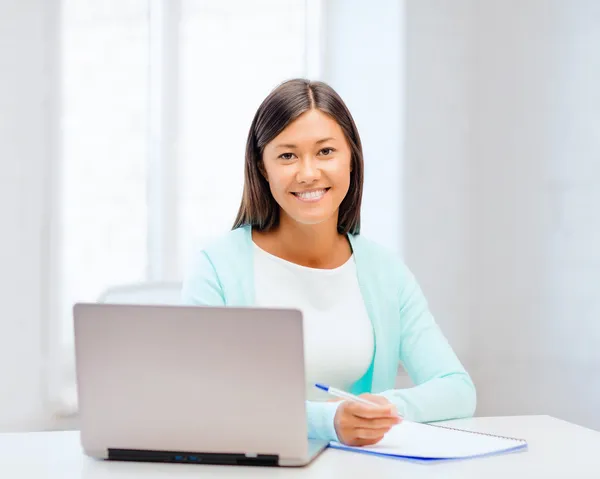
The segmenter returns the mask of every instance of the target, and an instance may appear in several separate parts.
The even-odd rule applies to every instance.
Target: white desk
[[[78,432],[56,432],[0,434],[0,478],[116,479],[191,478],[209,477],[213,478],[315,478],[319,479],[342,478],[389,478],[437,478],[485,479],[552,478],[600,478],[600,433],[547,416],[519,416],[515,417],[497,417],[452,421],[448,423],[463,428],[525,438],[530,445],[527,452],[480,459],[424,465],[392,459],[328,449],[310,465],[303,468],[275,468],[138,463],[99,461],[85,457],[81,452]]]

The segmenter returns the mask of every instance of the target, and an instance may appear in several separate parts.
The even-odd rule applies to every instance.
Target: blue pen
[[[317,388],[327,392],[332,395],[340,398],[360,403],[377,407],[381,406],[381,405],[367,400],[358,396],[354,395],[336,388],[331,387],[321,384],[317,383],[315,385]]]

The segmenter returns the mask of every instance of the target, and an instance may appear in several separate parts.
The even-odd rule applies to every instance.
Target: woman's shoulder
[[[202,252],[211,258],[226,258],[236,254],[243,254],[247,252],[251,239],[249,227],[243,226],[220,235],[212,240],[202,248]]]
[[[352,247],[354,251],[370,261],[378,264],[395,265],[399,266],[404,264],[400,255],[392,250],[388,247],[367,237],[362,234],[350,236]]]
[[[369,281],[379,284],[381,288],[394,290],[403,289],[414,282],[414,276],[399,253],[394,251],[391,248],[360,234],[350,237],[355,256],[356,263],[363,277],[369,278]]]
[[[249,234],[249,230],[245,227],[240,227],[220,235],[212,239],[208,242],[195,248],[191,262],[188,267],[187,274],[196,274],[200,271],[205,270],[219,272],[235,269],[248,255],[251,250],[250,246],[251,238]]]
[[[252,251],[250,245],[251,238],[247,228],[241,227],[221,235],[197,250],[185,274],[183,289],[184,301],[191,304],[223,304],[227,301],[231,302],[236,300],[236,295],[240,294],[238,286],[242,282],[240,273],[248,270],[247,265],[250,257],[248,253]]]

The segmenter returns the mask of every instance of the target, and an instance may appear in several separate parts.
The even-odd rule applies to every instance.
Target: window
[[[62,341],[66,351],[72,348],[72,305],[79,301],[96,301],[108,287],[138,282],[180,280],[195,249],[231,228],[241,198],[245,141],[252,116],[264,96],[280,82],[288,78],[316,74],[312,68],[318,61],[319,1],[312,0],[106,0],[62,0],[62,168],[60,172],[60,274],[57,280],[61,297]]]
[[[148,69],[149,47],[148,5],[146,0],[64,0],[62,8],[62,167],[60,173],[60,264],[61,317],[65,318],[61,339],[67,343],[72,342],[71,309],[75,301],[95,301],[102,291],[111,285],[145,280],[147,264],[148,213],[146,199],[148,175],[148,104],[149,88]]]

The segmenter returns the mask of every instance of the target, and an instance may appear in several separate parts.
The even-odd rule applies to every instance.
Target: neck
[[[260,247],[277,256],[300,265],[319,268],[334,268],[345,263],[351,255],[351,248],[346,238],[337,232],[337,217],[317,225],[303,225],[282,214],[279,226],[271,232],[254,234],[255,241]]]

